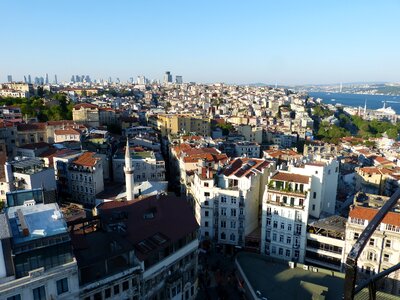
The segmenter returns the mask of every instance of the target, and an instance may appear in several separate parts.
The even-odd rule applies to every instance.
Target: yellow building
[[[185,114],[176,115],[174,114],[159,114],[157,117],[157,128],[160,130],[162,135],[165,136],[169,134],[188,133],[195,133],[199,135],[206,136],[210,136],[211,132],[211,124],[210,119],[200,116]]]
[[[99,120],[99,110],[98,106],[93,104],[87,103],[82,103],[74,106],[72,113],[73,113],[73,120],[78,123],[82,123],[91,127],[97,127],[100,125]]]

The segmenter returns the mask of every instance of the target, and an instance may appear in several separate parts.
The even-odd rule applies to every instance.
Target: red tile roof
[[[78,110],[82,108],[98,108],[98,106],[90,103],[81,103],[76,105],[72,108],[75,110]]]
[[[80,135],[80,132],[77,130],[71,128],[69,129],[65,129],[55,130],[54,133],[56,135],[63,135],[67,134],[70,135]]]
[[[351,218],[356,218],[371,221],[374,217],[378,211],[378,209],[365,207],[357,206],[356,206],[350,211],[349,216]],[[400,227],[400,213],[390,212],[383,218],[382,223],[391,225],[398,226]]]
[[[72,164],[78,165],[91,167],[95,166],[95,165],[99,159],[95,157],[96,153],[94,152],[85,152],[72,162],[74,163]]]
[[[285,172],[277,172],[276,174],[272,176],[271,180],[282,181],[295,182],[299,183],[308,184],[310,179],[310,177],[308,176],[297,174]]]
[[[262,172],[270,163],[267,161],[263,159],[247,158],[237,158],[222,170],[222,174],[226,176],[229,176],[233,175],[237,177],[249,177],[259,172]]]
[[[46,130],[46,123],[42,123],[41,122],[37,123],[21,124],[19,124],[17,126],[17,130],[21,132],[22,131],[37,131]]]

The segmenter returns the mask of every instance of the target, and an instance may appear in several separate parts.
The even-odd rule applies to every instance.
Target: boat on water
[[[336,99],[332,98],[331,101],[336,101]]]

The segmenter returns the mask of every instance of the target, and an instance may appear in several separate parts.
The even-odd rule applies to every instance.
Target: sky
[[[164,71],[171,71],[173,75],[182,75],[185,82],[190,81],[208,83],[219,82],[243,84],[250,83],[262,83],[291,85],[381,81],[400,82],[400,1],[339,0],[331,1],[232,1],[219,0],[185,1],[164,0],[142,1],[103,1],[99,0],[45,1],[0,0],[0,82],[6,81],[8,73],[12,75],[14,80],[23,80],[23,75],[44,76],[47,72],[51,80],[57,73],[59,80],[69,80],[72,74],[88,74],[93,78],[119,78],[123,81],[143,75],[151,79],[162,79]]]

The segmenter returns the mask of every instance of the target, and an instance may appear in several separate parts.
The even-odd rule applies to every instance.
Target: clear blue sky
[[[54,73],[58,74],[59,79],[70,79],[72,74],[89,74],[93,78],[119,77],[123,80],[140,75],[160,80],[164,71],[169,70],[175,75],[182,75],[185,81],[243,83],[259,82],[285,84],[327,83],[365,81],[400,81],[400,1],[323,0],[313,1],[172,1],[159,0],[145,1],[96,1],[92,0],[66,1],[33,1],[3,0],[0,8],[0,27],[1,31],[0,56],[0,81],[5,81],[7,74],[12,74],[15,80],[21,80],[23,75],[42,76],[47,72],[52,80]]]

